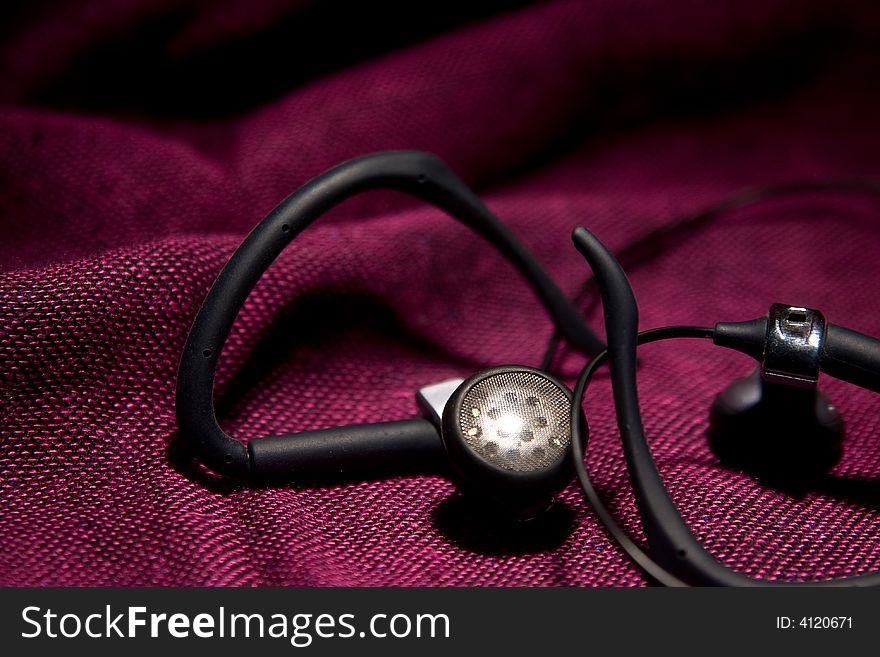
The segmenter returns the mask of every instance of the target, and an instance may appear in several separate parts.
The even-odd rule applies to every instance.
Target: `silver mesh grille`
[[[519,472],[541,470],[555,463],[569,448],[571,441],[570,418],[570,402],[565,392],[554,383],[541,375],[529,372],[506,372],[490,376],[480,381],[465,394],[459,417],[460,428],[468,445],[483,458],[502,468]]]

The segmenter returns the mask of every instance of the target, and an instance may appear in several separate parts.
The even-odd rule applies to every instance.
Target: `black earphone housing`
[[[573,479],[574,473],[570,460],[570,446],[571,434],[569,422],[572,394],[566,386],[543,371],[524,366],[501,366],[482,371],[472,376],[459,385],[444,408],[441,425],[441,437],[450,461],[463,489],[490,501],[508,515],[524,520],[535,517],[548,509],[556,495]],[[565,400],[565,434],[557,450],[539,464],[527,463],[529,459],[509,451],[507,460],[499,450],[497,457],[488,456],[485,451],[481,454],[463,428],[461,418],[477,410],[477,406],[471,407],[473,391],[494,377],[517,375],[543,380]],[[521,403],[525,409],[529,401],[538,398],[525,396],[522,400],[511,400],[512,404]],[[531,432],[528,428],[517,427],[518,432]],[[519,458],[522,465],[512,465]],[[484,412],[491,413],[493,409],[488,407]],[[513,395],[517,393],[508,392],[501,394]],[[519,441],[520,447],[526,443]]]
[[[708,435],[710,447],[723,464],[751,473],[766,482],[786,485],[804,484],[827,473],[841,459],[844,428],[841,414],[825,395],[816,390],[782,386],[765,380],[757,369],[752,375],[734,381],[717,396],[711,408]]]

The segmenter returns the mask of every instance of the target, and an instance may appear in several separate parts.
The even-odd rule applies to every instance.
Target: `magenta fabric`
[[[530,535],[485,526],[443,477],[432,475],[314,487],[252,488],[211,479],[190,464],[175,438],[173,395],[178,359],[194,314],[224,262],[262,215],[307,179],[347,158],[387,148],[424,149],[442,156],[537,255],[566,292],[573,295],[590,273],[568,239],[573,226],[586,225],[618,252],[653,229],[749,185],[880,173],[880,13],[872,0],[828,3],[805,0],[620,2],[479,3],[455,16],[417,14],[405,3],[273,2],[70,1],[3,8],[0,99],[0,585],[528,585],[639,586],[646,581],[613,545],[573,485],[563,493],[561,511]],[[435,210],[395,194],[371,193],[345,204],[297,238],[268,272],[243,310],[223,353],[216,390],[221,426],[244,441],[277,432],[412,417],[418,386],[503,363],[538,364],[552,326],[516,272],[480,239]],[[836,577],[880,568],[880,399],[827,378],[823,383],[847,421],[846,454],[832,476],[802,497],[781,493],[719,466],[706,445],[707,409],[717,391],[754,366],[743,357],[701,343],[645,347],[639,379],[646,426],[661,471],[691,528],[720,560],[750,575],[776,579]],[[632,265],[630,272],[642,311],[642,326],[753,319],[776,301],[820,307],[831,321],[879,336],[880,200],[869,195],[823,193],[787,197],[733,212]],[[641,536],[616,432],[607,378],[601,376],[585,403],[593,435],[588,470],[627,529]],[[584,358],[566,351],[559,367],[569,384]]]

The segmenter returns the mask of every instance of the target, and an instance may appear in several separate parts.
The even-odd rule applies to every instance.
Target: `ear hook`
[[[472,229],[498,248],[524,275],[555,322],[557,329],[575,347],[588,354],[598,353],[605,346],[587,327],[577,308],[567,299],[521,242],[488,209],[471,190],[436,157],[427,153],[400,151],[373,154],[346,162],[313,179],[283,201],[253,229],[220,273],[196,317],[187,340],[179,369],[176,400],[177,419],[180,433],[203,463],[218,473],[234,476],[246,476],[252,469],[253,461],[243,444],[223,432],[216,420],[213,402],[213,384],[218,359],[238,312],[263,273],[293,238],[329,209],[360,192],[376,189],[398,190],[433,204]],[[268,454],[271,448],[272,470],[296,459],[285,447],[294,442],[284,436],[255,442]],[[407,427],[396,427],[417,445],[424,444],[430,424],[420,419]],[[370,447],[369,440],[360,440],[358,446]]]
[[[753,579],[730,570],[714,558],[694,536],[679,513],[660,476],[646,440],[639,405],[636,376],[636,351],[639,339],[638,328],[638,308],[632,288],[619,262],[595,236],[584,228],[576,228],[572,236],[573,242],[593,270],[602,297],[615,409],[631,482],[653,558],[674,576],[690,584],[700,586],[874,586],[880,585],[880,573],[875,572],[824,581],[786,582]],[[583,396],[575,393],[574,405],[578,408]],[[590,373],[591,363],[586,366],[581,378]],[[578,442],[576,423],[573,441]]]
[[[628,468],[639,508],[642,512],[644,530],[656,560],[666,565],[680,555],[683,548],[674,546],[676,537],[668,536],[669,527],[681,525],[682,521],[674,505],[666,494],[657,495],[657,486],[663,486],[661,477],[647,445],[640,411],[636,379],[638,327],[638,308],[632,288],[623,270],[616,259],[598,239],[585,228],[579,227],[571,234],[574,245],[585,258],[593,271],[601,294],[608,347],[614,403]]]

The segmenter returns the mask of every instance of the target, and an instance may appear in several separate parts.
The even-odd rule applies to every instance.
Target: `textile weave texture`
[[[590,272],[569,241],[574,226],[586,225],[617,253],[655,229],[750,185],[880,174],[880,13],[873,2],[799,0],[478,2],[460,12],[428,16],[403,3],[157,0],[97,3],[70,0],[3,8],[0,93],[0,585],[330,585],[642,586],[646,580],[611,541],[572,484],[553,514],[517,529],[485,522],[446,477],[433,473],[370,481],[255,488],[217,480],[193,465],[175,437],[175,374],[189,326],[217,273],[246,234],[276,203],[314,175],[345,159],[383,149],[421,149],[440,155],[528,245],[567,294],[575,296]],[[503,363],[537,365],[552,331],[548,317],[518,274],[488,244],[440,212],[393,193],[369,193],[340,206],[297,238],[268,271],[243,309],[222,355],[215,393],[221,426],[241,440],[342,424],[400,419],[416,415],[414,391],[424,385]],[[743,357],[705,344],[681,343],[644,346],[639,379],[646,429],[661,472],[690,527],[718,559],[747,574],[781,580],[838,576],[880,569],[880,403],[874,394],[824,378],[821,384],[847,420],[845,456],[829,477],[801,495],[775,490],[718,464],[706,442],[708,408],[715,394],[755,366]],[[829,321],[880,336],[880,198],[858,193],[801,193],[738,209],[641,251],[627,266],[641,307],[641,327],[743,320],[763,315],[774,301],[821,308]],[[616,429],[607,376],[599,376],[584,406],[592,429],[588,470],[625,528],[642,540]],[[570,386],[584,358],[563,350],[556,368]],[[591,326],[601,329],[601,312],[585,298]]]

